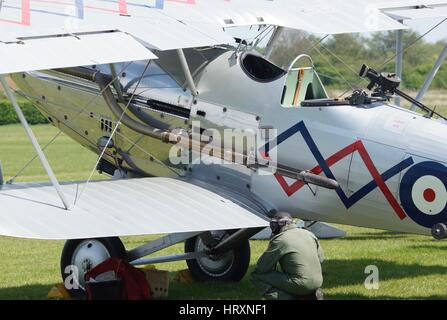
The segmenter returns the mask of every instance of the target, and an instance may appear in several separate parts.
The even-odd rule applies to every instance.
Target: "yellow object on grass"
[[[169,285],[169,272],[165,271],[157,270],[153,265],[149,265],[142,269],[145,274],[147,280],[151,289],[152,297],[155,298],[164,298],[168,297]]]
[[[190,271],[187,269],[185,270],[183,270],[179,271],[173,280],[174,282],[185,283],[189,284],[194,282],[194,280],[192,276]]]
[[[64,285],[65,284],[57,284],[51,288],[47,296],[50,299],[62,299],[67,300],[71,299],[70,293],[67,291]]]

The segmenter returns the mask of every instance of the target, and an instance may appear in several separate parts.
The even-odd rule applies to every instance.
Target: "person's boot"
[[[320,288],[319,287],[316,291],[308,295],[301,296],[297,296],[296,299],[297,300],[324,300],[323,293],[322,289]]]
[[[324,296],[323,291],[321,288],[318,288],[315,292],[315,296],[316,300],[324,300]]]

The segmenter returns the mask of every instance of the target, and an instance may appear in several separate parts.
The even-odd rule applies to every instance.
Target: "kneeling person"
[[[321,265],[323,261],[323,251],[318,240],[313,233],[306,230],[297,228],[289,214],[280,212],[275,215],[270,222],[270,226],[272,230],[272,236],[267,250],[260,258],[252,275],[252,281],[260,290],[264,298],[271,299],[299,299],[300,297],[311,296],[318,298],[321,293],[319,288],[322,286],[323,280]],[[278,271],[278,264],[280,268]]]

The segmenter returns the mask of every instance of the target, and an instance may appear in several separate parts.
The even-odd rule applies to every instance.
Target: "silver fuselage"
[[[153,62],[137,89],[136,85],[147,62],[135,62],[130,65],[117,63],[116,69],[121,71],[121,84],[129,95],[134,93],[144,112],[167,129],[189,129],[194,121],[200,121],[202,128],[255,130],[262,128],[275,128],[281,140],[277,147],[277,161],[287,165],[333,176],[340,186],[336,191],[310,185],[304,185],[290,179],[233,164],[215,165],[196,163],[174,166],[168,157],[172,146],[134,131],[126,126],[120,125],[114,137],[114,144],[126,154],[127,159],[107,149],[103,158],[112,164],[118,164],[129,171],[144,175],[180,178],[206,185],[217,192],[223,190],[266,209],[285,210],[299,218],[428,235],[433,222],[447,222],[447,195],[439,185],[434,199],[426,197],[431,188],[430,179],[440,180],[444,185],[443,171],[423,173],[424,163],[437,163],[443,166],[447,158],[447,125],[401,108],[381,103],[357,106],[287,107],[280,103],[287,75],[270,82],[257,82],[245,73],[235,52],[230,50],[221,50],[207,63],[195,69],[194,79],[199,93],[195,98],[185,88],[173,70],[167,70],[161,63]],[[117,121],[102,98],[98,88],[94,83],[52,71],[12,75],[13,80],[24,93],[35,102],[38,108],[56,127],[85,147],[98,154],[102,152],[97,143],[100,137],[109,137]],[[145,104],[150,98],[176,107],[174,111],[150,108]],[[95,66],[105,73],[110,73],[109,66]]]

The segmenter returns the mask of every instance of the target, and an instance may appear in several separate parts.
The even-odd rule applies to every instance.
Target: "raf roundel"
[[[439,163],[430,161],[426,161],[415,165],[405,173],[400,186],[400,196],[402,205],[406,212],[412,220],[421,225],[430,228],[434,225],[441,222],[447,222],[447,167]]]
[[[412,198],[415,205],[422,213],[429,215],[436,215],[442,212],[446,206],[447,202],[447,190],[443,182],[438,178],[434,176],[427,175],[419,178],[414,184],[412,188]]]

